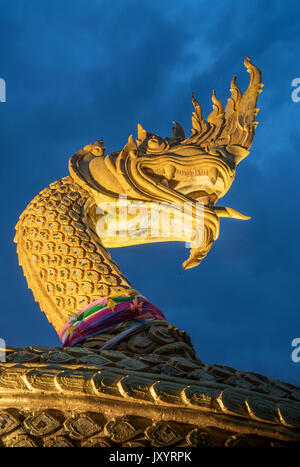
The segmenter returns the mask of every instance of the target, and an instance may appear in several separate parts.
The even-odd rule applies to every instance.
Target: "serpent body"
[[[100,296],[109,296],[119,294],[131,288],[130,282],[122,275],[117,264],[112,260],[108,251],[102,245],[100,241],[89,226],[88,215],[88,210],[91,200],[89,194],[68,176],[51,184],[32,200],[21,216],[16,227],[16,240],[20,266],[22,266],[29,286],[32,290],[36,301],[40,303],[41,309],[46,312],[48,318],[58,332],[66,322],[69,314],[77,311]],[[51,300],[53,306],[58,311],[54,314],[47,314],[47,304]]]

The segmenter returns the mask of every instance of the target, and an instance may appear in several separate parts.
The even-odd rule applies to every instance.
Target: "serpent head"
[[[214,91],[212,97],[213,109],[207,119],[202,118],[201,107],[196,99],[192,96],[193,110],[191,135],[186,138],[184,130],[180,124],[174,121],[173,135],[165,138],[147,131],[138,123],[137,139],[130,135],[127,143],[121,151],[104,155],[103,140],[86,146],[71,157],[69,166],[72,177],[90,193],[92,200],[90,218],[94,224],[94,228],[105,246],[110,247],[161,241],[190,241],[192,247],[190,257],[183,264],[184,269],[196,266],[206,255],[219,234],[219,217],[228,217],[246,220],[250,218],[231,208],[216,205],[219,199],[225,195],[230,188],[235,177],[237,165],[247,156],[254,136],[257,99],[262,87],[260,71],[250,61],[247,56],[244,63],[250,75],[249,87],[243,95],[238,87],[235,76],[231,82],[231,95],[224,110]],[[162,216],[156,218],[157,228],[154,235],[149,234],[151,225],[149,213],[153,205],[159,206]],[[172,220],[172,233],[163,228],[167,218]],[[120,213],[123,208],[127,209],[127,215],[124,221]]]

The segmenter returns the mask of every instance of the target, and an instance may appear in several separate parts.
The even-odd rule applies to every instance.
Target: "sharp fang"
[[[167,179],[165,177],[161,182],[161,184],[165,185],[163,186],[169,187],[169,184]]]
[[[216,168],[209,168],[208,170],[208,174],[209,178],[211,181],[214,186],[218,178],[218,169]]]
[[[165,174],[168,180],[171,180],[173,178],[175,171],[175,170],[174,166],[170,165],[167,165],[164,169]]]
[[[242,220],[247,220],[251,219],[251,217],[244,215],[236,210],[232,208],[226,207],[214,206],[214,210],[218,216],[219,217],[224,217],[237,219]]]

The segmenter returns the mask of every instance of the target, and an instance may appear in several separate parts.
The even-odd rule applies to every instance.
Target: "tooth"
[[[171,165],[167,165],[164,169],[165,174],[169,181],[170,180],[173,178],[175,171],[175,167]]]
[[[214,168],[209,168],[208,170],[208,174],[209,178],[214,185],[215,185],[216,182],[218,177],[218,169]]]
[[[169,185],[168,180],[164,178],[161,182],[161,184],[166,185],[164,186],[169,187]]]
[[[224,217],[238,219],[243,220],[247,220],[251,219],[251,217],[244,215],[238,211],[232,208],[228,207],[214,206],[214,210],[218,216],[219,217]]]

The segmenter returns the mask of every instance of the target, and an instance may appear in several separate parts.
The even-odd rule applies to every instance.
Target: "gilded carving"
[[[200,447],[211,447],[212,445],[212,440],[210,435],[208,432],[198,428],[194,428],[196,429],[192,430],[187,434],[186,439],[187,442],[190,446],[199,448]]]
[[[15,410],[6,410],[0,412],[0,435],[2,436],[18,427],[21,423],[21,420],[19,415],[17,411]]]
[[[249,372],[242,372],[225,366],[204,364],[197,356],[188,334],[169,323],[162,312],[131,286],[109,254],[108,248],[153,242],[176,241],[191,242],[190,257],[182,264],[183,270],[197,266],[206,256],[219,234],[221,217],[245,219],[250,218],[229,207],[218,206],[218,201],[228,192],[235,178],[237,166],[249,153],[256,125],[257,100],[262,88],[260,71],[247,57],[244,63],[250,75],[249,87],[243,95],[233,77],[230,96],[225,109],[214,91],[212,97],[213,111],[204,119],[200,105],[194,96],[191,134],[187,136],[179,123],[175,122],[172,136],[163,138],[146,130],[139,124],[136,141],[131,134],[122,150],[106,155],[103,140],[86,145],[69,159],[69,175],[52,183],[35,197],[20,216],[15,237],[20,265],[36,300],[60,336],[63,347],[45,346],[7,349],[7,362],[0,365],[0,446],[65,447],[161,447],[165,446],[188,447],[220,446],[224,447],[294,445],[300,442],[300,403],[299,388]],[[163,230],[164,218],[157,220],[158,233],[152,238],[136,229],[133,236],[127,228],[135,218],[123,220],[121,210],[136,208],[138,202],[149,210],[158,203],[163,214],[169,213],[169,205],[175,207],[170,218],[186,229],[170,238]],[[98,228],[108,212],[107,206],[114,207],[116,216],[106,218],[107,230]],[[196,229],[201,204],[203,225]],[[203,237],[200,245],[194,243],[198,234]],[[183,209],[187,217],[179,221]],[[118,225],[114,236],[108,234]]]
[[[126,441],[130,440],[140,434],[141,430],[133,424],[124,418],[117,418],[109,422],[105,426],[104,431],[107,436],[113,441],[118,443],[122,443]]]
[[[180,434],[168,423],[164,422],[159,422],[147,428],[145,432],[147,438],[151,441],[151,445],[156,447],[169,446],[173,445],[177,443],[182,439]]]
[[[109,236],[106,229],[99,238],[97,224],[102,218],[97,209],[100,203],[109,203],[117,208],[119,196],[126,196],[127,208],[140,201],[149,207],[154,203],[168,203],[175,206],[174,219],[178,220],[179,211],[186,207],[186,215],[194,226],[196,218],[192,202],[202,203],[204,216],[203,239],[201,245],[192,246],[190,257],[183,263],[184,270],[198,265],[208,252],[219,234],[219,218],[224,217],[249,219],[233,209],[216,205],[217,201],[226,194],[234,180],[237,165],[248,155],[254,136],[257,98],[262,89],[260,70],[246,57],[244,64],[250,75],[250,81],[247,91],[242,95],[234,78],[231,83],[231,96],[224,110],[214,91],[212,97],[213,109],[207,119],[203,118],[200,105],[193,95],[192,102],[194,107],[191,135],[187,137],[181,125],[175,122],[172,137],[164,138],[147,131],[139,123],[137,140],[130,135],[128,142],[121,151],[105,155],[105,148],[102,140],[86,146],[71,157],[69,165],[70,175],[52,183],[34,198],[22,214],[16,228],[16,241],[20,264],[36,299],[57,331],[61,331],[71,313],[75,313],[99,297],[112,297],[130,290],[130,285],[108,253],[106,248],[158,241],[192,241],[195,233],[177,233],[172,238],[161,231],[153,238],[131,234]],[[172,342],[162,326],[148,330],[152,339],[160,345]],[[123,227],[120,215],[118,220],[119,234]]]
[[[47,435],[56,430],[60,425],[60,421],[51,414],[46,412],[42,412],[40,413],[35,413],[27,417],[24,421],[24,426],[31,435],[39,437]]]
[[[69,433],[69,437],[76,439],[82,439],[90,437],[95,434],[102,430],[102,426],[99,423],[99,419],[97,422],[92,419],[92,417],[86,414],[81,414],[74,417],[70,417],[65,420],[64,426]]]

